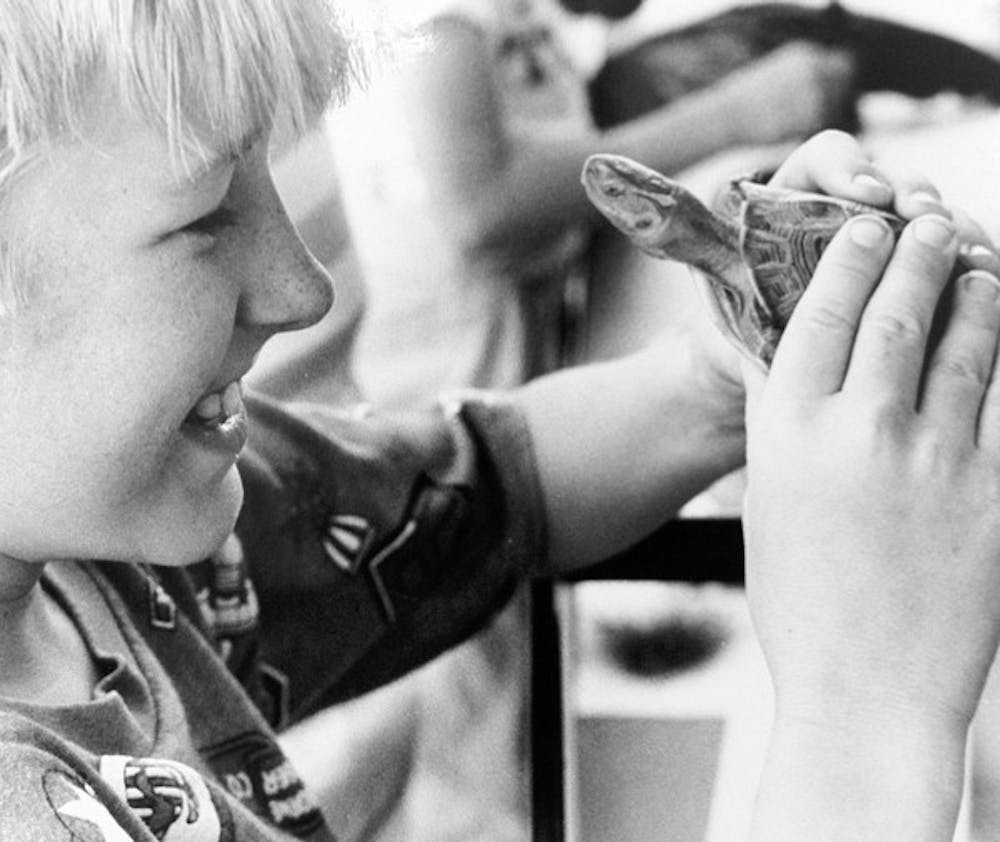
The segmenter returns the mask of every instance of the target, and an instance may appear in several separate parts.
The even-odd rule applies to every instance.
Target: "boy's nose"
[[[307,249],[293,226],[272,186],[267,201],[266,223],[262,227],[248,257],[237,318],[244,327],[262,329],[270,333],[298,329],[315,323],[329,310],[333,302],[333,287],[329,275]]]

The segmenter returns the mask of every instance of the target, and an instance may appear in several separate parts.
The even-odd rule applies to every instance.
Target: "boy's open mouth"
[[[215,429],[226,423],[230,418],[239,415],[243,412],[242,385],[239,380],[231,382],[219,391],[209,393],[201,397],[185,419],[185,424],[210,429]]]

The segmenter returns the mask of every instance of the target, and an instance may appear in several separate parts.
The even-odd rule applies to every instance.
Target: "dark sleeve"
[[[388,682],[463,640],[481,627],[506,602],[518,582],[544,551],[544,522],[531,441],[519,412],[501,399],[472,398],[420,412],[383,416],[299,407],[294,414],[274,403],[250,396],[251,445],[239,464],[247,495],[237,528],[260,603],[261,655],[290,678],[293,719]]]

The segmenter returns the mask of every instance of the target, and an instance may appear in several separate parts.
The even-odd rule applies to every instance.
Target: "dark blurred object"
[[[742,524],[737,518],[674,518],[636,544],[604,562],[572,572],[563,577],[565,581],[636,580],[703,582],[714,582],[737,585],[744,583],[744,558]]]
[[[703,665],[720,651],[729,638],[728,630],[719,621],[706,617],[679,615],[648,623],[604,622],[599,628],[604,648],[613,662],[628,673],[647,678],[667,678]]]
[[[612,20],[622,19],[632,14],[642,5],[643,0],[559,0],[561,6],[568,11],[577,14],[596,14]]]
[[[627,121],[720,80],[787,42],[802,41],[849,50],[857,66],[856,96],[871,91],[892,91],[920,98],[947,91],[1000,103],[1000,61],[988,54],[947,37],[886,20],[852,13],[835,3],[821,9],[778,3],[733,9],[698,23],[651,38],[610,59],[591,84],[591,102],[595,120],[601,128]],[[829,127],[856,130],[856,108]]]

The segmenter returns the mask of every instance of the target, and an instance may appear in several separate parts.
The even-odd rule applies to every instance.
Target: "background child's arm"
[[[524,265],[526,248],[540,248],[565,235],[568,226],[597,221],[598,217],[579,185],[579,172],[588,155],[604,150],[626,154],[664,172],[676,172],[726,148],[747,144],[765,144],[797,139],[828,124],[850,95],[854,67],[847,54],[801,43],[785,46],[718,83],[603,132],[580,125],[571,131],[565,123],[583,93],[584,81],[569,70],[540,72],[562,79],[562,90],[557,93],[555,79],[547,81],[551,121],[541,130],[529,132],[510,124],[495,78],[499,71],[486,33],[472,22],[445,15],[428,26],[436,49],[417,51],[400,75],[408,127],[436,205],[448,218],[441,231],[456,232],[458,244],[472,259]],[[528,278],[545,277],[537,273],[526,273]],[[555,123],[561,111],[564,125]]]

